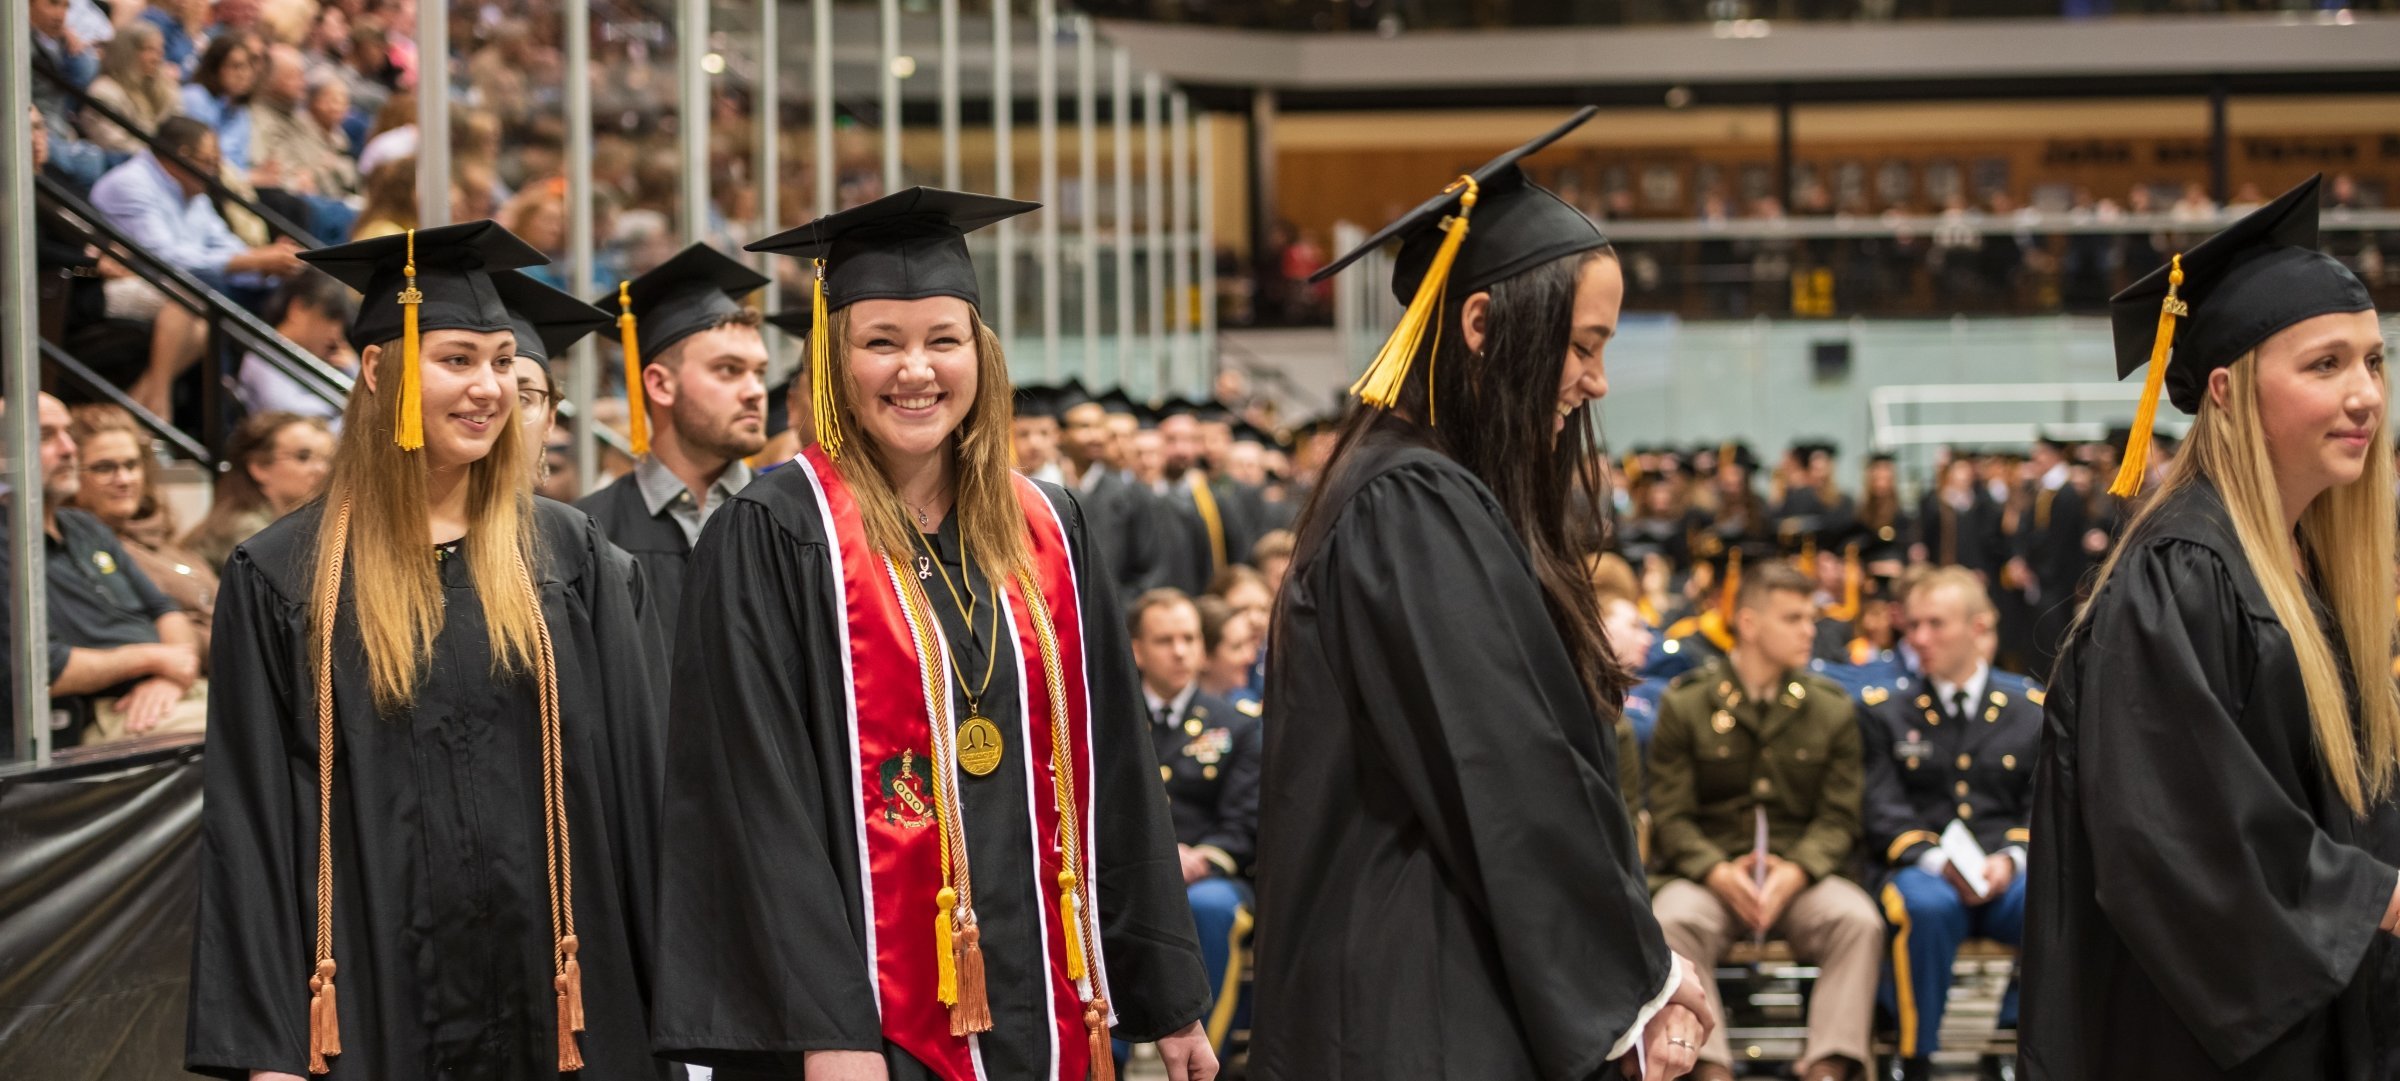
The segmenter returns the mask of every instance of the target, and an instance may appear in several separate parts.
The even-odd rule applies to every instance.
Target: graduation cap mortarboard
[[[547,362],[557,358],[581,338],[612,323],[614,316],[516,270],[494,273],[491,277],[512,324],[517,356]]]
[[[977,279],[964,234],[1040,208],[1041,204],[919,186],[837,212],[748,245],[746,250],[788,254],[814,262],[813,322],[822,325],[830,312],[865,299],[913,300],[949,296],[980,307]],[[830,382],[828,345],[817,335],[810,335],[810,359],[819,444],[838,459],[841,435]]]
[[[1088,404],[1096,404],[1096,400],[1089,392],[1079,379],[1071,378],[1054,389],[1052,396],[1051,405],[1056,415],[1063,419],[1066,413],[1080,406]]]
[[[749,267],[703,244],[692,244],[641,276],[619,283],[616,298],[626,374],[631,450],[638,456],[648,453],[648,429],[641,374],[645,357],[656,357],[692,335],[716,326],[744,308],[739,299],[770,284],[770,280]]]
[[[1136,402],[1120,387],[1115,387],[1101,394],[1095,399],[1107,412],[1113,414],[1138,415],[1140,410]]]
[[[814,326],[813,312],[805,308],[797,308],[768,314],[764,318],[766,322],[795,337],[805,338],[809,336]]]
[[[1606,246],[1607,238],[1587,216],[1529,179],[1517,163],[1585,124],[1599,109],[1588,105],[1557,127],[1489,161],[1312,275],[1311,283],[1324,280],[1365,255],[1398,238],[1401,247],[1394,260],[1393,291],[1408,306],[1395,331],[1350,392],[1371,404],[1386,409],[1394,402],[1429,325],[1434,325],[1450,286],[1471,293],[1553,260]]]
[[[494,222],[484,220],[385,236],[301,253],[298,257],[362,293],[362,300],[348,336],[358,349],[399,338],[403,346],[402,382],[395,408],[395,441],[406,451],[422,448],[421,377],[416,363],[421,333],[432,330],[510,331],[513,324],[492,279],[494,271],[544,264],[542,254]]]
[[[2111,299],[2111,319],[2119,378],[2124,378],[2147,362],[2150,369],[2112,495],[2129,496],[2138,491],[2145,473],[2158,399],[2162,391],[2182,413],[2197,413],[2210,373],[2237,361],[2279,331],[2318,315],[2364,311],[2375,306],[2366,288],[2349,269],[2317,249],[2321,176],[2314,176],[2171,260]]]
[[[1056,388],[1038,385],[1019,385],[1013,388],[1014,414],[1022,418],[1043,418],[1056,419],[1058,411],[1055,405]]]

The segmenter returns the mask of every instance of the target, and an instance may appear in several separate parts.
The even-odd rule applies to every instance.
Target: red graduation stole
[[[797,459],[811,482],[842,587],[853,798],[873,975],[884,1036],[948,1081],[978,1081],[977,1032],[991,1027],[980,984],[981,962],[943,947],[976,939],[965,841],[974,826],[955,813],[959,779],[949,657],[912,564],[890,558],[869,543],[854,494],[821,449],[811,445]],[[1003,734],[1024,748],[1037,862],[1034,890],[1042,917],[1045,985],[1056,1079],[1080,1081],[1097,1066],[1102,1078],[1110,1074],[1106,977],[1099,944],[1093,849],[1092,757],[1077,574],[1061,520],[1030,479],[1013,478],[1028,524],[1036,597],[1028,601],[1022,580],[1002,583],[1002,602],[1021,661],[1019,727]]]

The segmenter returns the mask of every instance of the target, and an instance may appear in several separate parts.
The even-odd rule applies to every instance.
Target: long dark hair
[[[1390,411],[1353,406],[1344,418],[1335,448],[1300,519],[1301,535],[1312,535],[1319,516],[1338,512],[1325,498],[1356,447],[1371,430],[1387,429],[1456,460],[1484,483],[1528,552],[1550,617],[1593,700],[1615,708],[1633,681],[1608,648],[1599,605],[1584,568],[1608,529],[1602,510],[1611,504],[1605,475],[1597,466],[1597,434],[1584,406],[1570,416],[1563,432],[1553,435],[1560,371],[1572,337],[1571,314],[1580,273],[1587,264],[1616,257],[1606,246],[1543,263],[1489,287],[1488,331],[1481,354],[1469,351],[1459,331],[1468,291],[1453,291],[1441,316],[1449,330],[1420,351]]]

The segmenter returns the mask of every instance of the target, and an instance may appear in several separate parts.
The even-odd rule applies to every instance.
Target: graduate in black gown
[[[2387,668],[2393,653],[2393,476],[2385,410],[2384,346],[2368,291],[2346,268],[2317,250],[2317,182],[2314,178],[2132,286],[2114,301],[2119,374],[2151,365],[2146,393],[2197,417],[2160,489],[2149,496],[2068,636],[2051,689],[2035,785],[2021,1036],[2024,1077],[2060,1081],[2118,1077],[2333,1079],[2383,1078],[2395,1033],[2390,931],[2400,919],[2400,871],[2388,860],[2395,772],[2400,769],[2400,707]],[[2114,490],[2128,496],[2142,487],[2150,433],[2140,417]]]
[[[1257,883],[1259,909],[1251,1070],[1273,1081],[1383,1081],[1396,1078],[1585,1079],[1619,1071],[1655,1081],[1690,1070],[1707,1028],[1705,995],[1654,920],[1619,777],[1615,726],[1628,675],[1613,659],[1568,517],[1608,504],[1592,468],[1590,403],[1606,393],[1601,355],[1616,326],[1624,279],[1606,240],[1584,215],[1527,179],[1515,162],[1591,118],[1588,107],[1563,126],[1490,163],[1326,269],[1327,275],[1397,236],[1394,288],[1410,311],[1354,391],[1361,396],[1302,521],[1271,641]]]
[[[818,261],[821,311],[810,341],[817,444],[747,488],[710,521],[695,552],[678,631],[662,844],[658,1052],[717,1069],[717,1076],[1022,1081],[1110,1076],[1109,1037],[1158,1042],[1175,1081],[1208,1081],[1216,1066],[1199,1023],[1209,1003],[1168,813],[1109,573],[1073,495],[1009,472],[1011,392],[997,338],[981,321],[963,233],[1035,208],[1034,204],[918,187],[817,220],[758,246]]]
[[[304,258],[366,294],[351,332],[365,375],[350,399],[326,497],[262,530],[230,556],[218,601],[186,1066],[215,1077],[454,1078],[661,1077],[644,1037],[661,705],[641,626],[645,602],[639,571],[579,511],[535,497],[513,374],[511,320],[488,274],[541,261],[538,253],[490,222],[473,222],[304,253]],[[422,297],[404,333],[403,289]]]

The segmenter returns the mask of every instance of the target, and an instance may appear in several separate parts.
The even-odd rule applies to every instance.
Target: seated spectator
[[[355,163],[356,145],[348,125],[352,112],[352,99],[348,84],[337,76],[326,72],[311,74],[305,105],[305,112],[319,138],[341,158],[340,168],[344,175],[344,191],[354,195],[359,191],[360,176]]]
[[[1926,676],[1915,692],[1871,685],[1860,691],[1866,740],[1864,825],[1869,854],[1883,861],[1880,901],[1894,931],[1883,996],[1900,1022],[1895,1079],[1930,1079],[1956,956],[1970,934],[2014,945],[2023,941],[2033,761],[2039,749],[2043,716],[2041,691],[2024,677],[1994,670],[1988,660],[1998,614],[1981,579],[1962,567],[1936,569],[1915,581],[1904,595],[1910,639]],[[1964,824],[1987,856],[1970,880],[1944,850],[1943,833],[1954,823]],[[2018,998],[2013,983],[2003,1001],[1999,1025],[2014,1028]],[[2003,1060],[1986,1055],[1984,1076],[1995,1076]]]
[[[174,66],[180,79],[190,77],[211,37],[211,0],[152,0],[142,14],[143,20],[160,32],[166,60]]]
[[[1262,534],[1252,548],[1250,562],[1258,571],[1266,584],[1270,597],[1280,594],[1285,575],[1291,563],[1296,545],[1296,536],[1290,529],[1275,529]]]
[[[382,28],[361,23],[353,26],[348,47],[337,72],[350,91],[353,103],[353,118],[347,127],[354,146],[363,146],[371,135],[371,123],[381,116],[397,85],[397,76],[389,60],[390,46]],[[362,173],[368,171],[362,162]]]
[[[416,165],[413,155],[394,159],[364,173],[364,199],[350,238],[354,241],[396,234],[417,226]]]
[[[345,65],[352,45],[352,27],[347,10],[339,3],[326,3],[316,7],[312,23],[300,43],[307,59],[312,77],[321,74],[334,74]]]
[[[562,269],[565,259],[567,221],[564,177],[551,177],[529,183],[509,199],[500,209],[496,219],[501,225],[551,260],[548,265],[525,268],[525,273],[550,286],[563,289],[566,285]]]
[[[72,409],[72,432],[77,443],[82,472],[81,487],[72,504],[109,528],[135,566],[189,617],[195,629],[202,666],[206,667],[218,577],[215,568],[176,543],[177,526],[172,510],[159,495],[156,476],[158,465],[150,434],[127,411],[113,404],[86,404]]]
[[[46,199],[36,199],[36,254],[40,275],[40,335],[82,361],[158,415],[166,416],[173,375],[189,367],[205,347],[208,326],[187,310],[165,302],[164,294],[91,244],[84,230]],[[37,173],[47,162],[47,133],[38,109],[32,111],[31,155]]]
[[[419,144],[419,135],[416,125],[416,100],[413,91],[398,91],[385,98],[363,140],[358,160],[361,175],[372,175],[385,164],[400,158],[416,156]]]
[[[273,199],[297,210],[309,233],[328,243],[347,239],[357,212],[346,200],[356,192],[356,166],[324,136],[304,107],[308,91],[305,61],[295,47],[276,43],[267,49],[266,73],[252,104],[253,132],[251,175],[264,194],[277,193]]]
[[[311,270],[287,279],[271,300],[263,316],[273,322],[278,333],[314,357],[343,372],[356,375],[357,361],[345,335],[356,308],[355,295],[348,287],[322,272]],[[236,394],[250,413],[288,412],[336,425],[345,403],[339,400],[328,401],[256,353],[246,353],[238,372]]]
[[[1246,878],[1256,847],[1262,730],[1258,718],[1201,689],[1198,677],[1202,659],[1200,616],[1192,600],[1174,589],[1155,589],[1137,599],[1128,618],[1132,650],[1151,721],[1150,728],[1170,803],[1183,875],[1216,1008],[1208,1015],[1211,1043],[1221,1046],[1234,1014],[1231,998],[1241,987],[1236,962],[1247,927],[1251,890]]]
[[[78,94],[100,74],[100,59],[94,48],[67,25],[68,0],[28,0],[32,41],[31,58],[36,73],[32,79],[33,103],[42,110],[49,128],[51,162],[54,169],[71,178],[77,188],[88,188],[108,168],[107,154],[97,145],[83,140],[75,131],[74,120],[80,105]]]
[[[1652,817],[1652,851],[1669,878],[1654,896],[1654,909],[1671,949],[1695,962],[1715,1015],[1724,1016],[1713,968],[1734,942],[1761,934],[1781,937],[1822,970],[1808,1007],[1806,1048],[1797,1066],[1803,1081],[1840,1081],[1858,1077],[1870,1058],[1870,1026],[1884,931],[1882,914],[1859,886],[1839,876],[1857,841],[1862,788],[1861,734],[1853,707],[1840,687],[1807,671],[1815,635],[1811,580],[1786,564],[1769,562],[1745,575],[1736,595],[1732,651],[1678,677],[1662,700],[1649,751],[1647,801]],[[1692,1076],[1703,1081],[1729,1081],[1734,1075],[1732,1046],[1721,1025],[1707,1036]]]
[[[97,0],[69,0],[67,24],[77,35],[97,48],[104,48],[124,26],[137,20],[146,5],[130,0],[118,0],[105,9]]]
[[[259,81],[262,57],[254,39],[245,35],[225,34],[210,41],[191,79],[182,90],[181,112],[216,131],[223,162],[239,172],[249,172],[254,132],[251,100]]]
[[[1217,573],[1209,586],[1206,594],[1223,598],[1235,612],[1244,615],[1261,629],[1271,626],[1275,594],[1264,575],[1249,566],[1237,563],[1229,565]],[[1257,659],[1248,686],[1253,692],[1263,692],[1265,673],[1265,646],[1262,633]]]
[[[1641,671],[1656,637],[1635,600],[1637,585],[1630,565],[1611,552],[1590,558],[1591,576],[1599,599],[1604,634],[1614,662],[1628,674]],[[1627,691],[1615,727],[1618,756],[1618,784],[1630,821],[1641,824],[1643,811],[1642,752],[1655,726],[1657,696],[1665,690],[1666,678],[1643,681]]]
[[[90,140],[104,150],[130,156],[144,148],[135,133],[151,134],[164,119],[177,113],[181,91],[180,78],[167,60],[159,30],[149,22],[136,22],[117,35],[102,53],[100,74],[86,90],[91,100],[127,118],[137,131],[131,132],[87,109],[81,117],[81,126]]]
[[[259,248],[246,245],[234,234],[209,198],[207,185],[200,175],[145,150],[106,174],[93,188],[91,204],[131,241],[254,310],[279,279],[298,271],[297,246],[285,239]],[[221,166],[217,135],[196,119],[178,116],[161,123],[155,139],[160,148],[205,171]]]
[[[1195,602],[1200,618],[1202,653],[1199,684],[1203,692],[1221,698],[1253,717],[1261,714],[1260,695],[1248,686],[1251,672],[1258,659],[1263,632],[1256,622],[1218,597],[1204,596]]]
[[[187,616],[147,578],[102,522],[71,506],[82,480],[69,412],[58,399],[44,393],[38,399],[45,557],[52,747],[66,747],[156,733],[201,731],[206,719],[206,683],[201,678],[196,632]],[[0,572],[5,572],[7,519],[0,516]],[[0,647],[11,630],[0,620]]]
[[[324,422],[284,411],[248,415],[232,432],[220,457],[220,473],[211,510],[182,540],[182,545],[213,567],[221,567],[235,546],[320,494],[330,469],[334,440]]]

